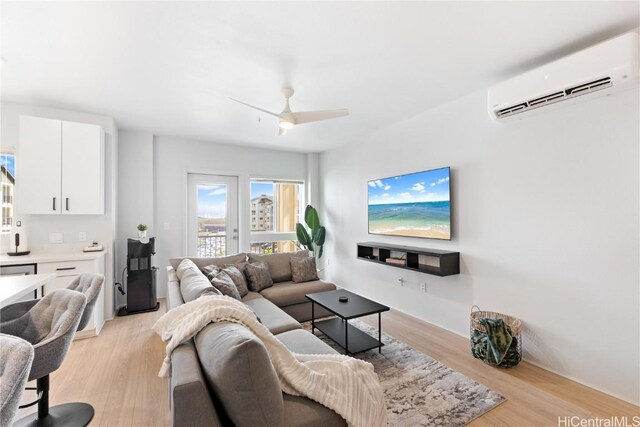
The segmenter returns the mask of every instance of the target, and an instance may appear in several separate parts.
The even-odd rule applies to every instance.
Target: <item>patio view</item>
[[[251,181],[251,188],[250,220],[251,228],[251,237],[250,251],[263,254],[295,251],[299,249],[298,243],[294,236],[296,223],[299,219],[302,184],[296,183],[265,181]],[[214,257],[227,255],[227,229],[226,225],[227,209],[227,190],[226,185],[198,185],[198,220],[197,253],[199,257]],[[279,234],[287,240],[277,240]],[[264,237],[266,241],[261,241],[260,237]]]

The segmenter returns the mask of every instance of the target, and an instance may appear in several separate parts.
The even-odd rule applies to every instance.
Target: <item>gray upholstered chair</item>
[[[12,310],[0,310],[0,332],[21,338],[32,344],[34,351],[34,360],[27,380],[37,380],[38,400],[22,407],[26,407],[38,403],[37,415],[30,415],[16,422],[14,426],[39,425],[87,425],[93,415],[93,408],[89,418],[85,419],[88,415],[82,408],[78,409],[75,404],[58,405],[49,409],[49,374],[60,367],[68,351],[85,309],[86,297],[81,292],[65,289],[60,289],[52,292],[36,302],[30,309],[22,313],[13,306],[22,304],[18,303],[5,308]]]
[[[83,330],[90,321],[92,313],[96,303],[105,279],[105,276],[99,274],[85,273],[76,278],[67,288],[68,289],[77,291],[83,293],[87,299],[87,303],[81,320],[77,330]]]
[[[25,388],[34,357],[34,350],[32,345],[24,340],[10,335],[0,334],[0,426],[11,426]]]
[[[87,303],[82,318],[78,327],[78,331],[84,329],[90,320],[91,316],[99,295],[105,279],[103,275],[91,273],[85,273],[78,276],[66,289],[77,291],[83,293],[87,299]],[[13,304],[0,309],[0,322],[4,318],[16,318],[30,310],[39,300],[34,299]]]

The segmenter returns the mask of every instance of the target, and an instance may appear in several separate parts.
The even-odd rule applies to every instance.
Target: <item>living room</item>
[[[101,277],[95,302],[86,295],[84,312],[92,321],[68,335],[68,347],[46,375],[24,377],[35,388],[17,396],[21,406],[36,399],[38,404],[10,411],[16,426],[52,421],[57,405],[85,402],[68,408],[77,425],[283,425],[489,425],[538,426],[625,419],[630,426],[640,418],[640,324],[640,120],[638,60],[639,4],[632,2],[7,2],[1,3],[1,151],[3,182],[0,333],[11,335],[10,305],[29,303],[20,320],[44,318],[35,307],[53,304],[50,297],[83,277]],[[276,391],[262,403],[284,407],[281,418],[249,418],[217,391],[215,368],[205,354],[224,344],[215,332],[240,336],[270,353],[269,373],[292,355],[313,351],[326,355],[313,363],[300,356],[293,363],[326,369],[333,353],[346,353],[358,367],[372,366],[377,381],[356,381],[358,389],[385,401],[383,414],[351,413],[318,393],[322,386],[293,392],[277,380],[286,374],[273,370]],[[226,301],[243,320],[248,306],[262,323],[249,319],[245,328],[209,318],[168,355],[170,374],[158,376],[170,342],[158,332],[166,313],[192,315],[207,298]],[[511,368],[474,357],[470,343],[483,315],[507,325],[516,360]],[[429,225],[423,213],[400,217],[375,217],[383,201],[394,210],[415,203],[446,203],[446,215]],[[219,288],[211,281],[234,263],[241,275],[235,289],[243,306],[209,295]],[[569,90],[612,70],[620,73],[583,96]],[[23,337],[35,358],[26,373],[42,363],[34,336]],[[367,350],[355,351],[362,330],[374,340]],[[238,395],[249,392],[238,378],[229,380]],[[180,384],[183,367],[200,380]],[[20,281],[31,287],[20,295],[9,289]],[[83,135],[90,134],[96,150],[85,151]],[[179,394],[199,383],[204,394]],[[507,110],[527,101],[526,111]],[[372,374],[352,369],[343,376]],[[18,349],[1,356],[8,363]],[[566,99],[549,98],[558,89]],[[543,106],[532,103],[548,95]]]

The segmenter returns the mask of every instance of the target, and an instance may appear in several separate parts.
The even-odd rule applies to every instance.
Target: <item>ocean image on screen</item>
[[[451,239],[450,220],[450,201],[449,168],[443,168],[434,170],[387,178],[368,181],[369,202],[368,209],[369,233],[376,234],[443,239]]]

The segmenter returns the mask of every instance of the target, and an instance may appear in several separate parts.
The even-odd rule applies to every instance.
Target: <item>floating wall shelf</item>
[[[460,253],[456,252],[407,246],[371,242],[357,243],[357,258],[363,260],[418,272],[440,276],[446,276],[458,274],[460,273],[459,261]],[[389,258],[403,259],[400,264],[388,262]]]

